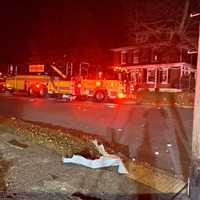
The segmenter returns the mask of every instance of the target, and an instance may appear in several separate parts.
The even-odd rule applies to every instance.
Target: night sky
[[[142,22],[149,23],[166,21],[180,21],[184,5],[184,0],[145,0],[56,0],[28,0],[24,1],[18,0],[12,0],[8,1],[1,1],[0,10],[0,64],[15,63],[20,63],[31,62],[31,60],[39,60],[43,62],[62,62],[63,60],[72,61],[86,60],[97,63],[103,63],[106,59],[106,50],[115,47],[127,45],[127,29],[131,20],[138,23]],[[200,11],[200,4],[198,0],[191,0],[190,7],[190,12]]]

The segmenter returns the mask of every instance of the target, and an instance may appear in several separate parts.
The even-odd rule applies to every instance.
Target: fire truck
[[[35,96],[44,97],[48,95],[53,95],[57,97],[61,97],[67,99],[72,100],[76,98],[88,97],[92,97],[96,102],[103,102],[109,99],[122,99],[127,97],[127,88],[125,83],[122,78],[122,74],[112,69],[107,69],[105,72],[99,71],[88,63],[84,62],[80,62],[78,73],[73,73],[73,65],[71,64],[66,66],[64,74],[56,65],[48,65],[49,69],[50,68],[60,76],[58,77],[45,74],[44,65],[29,65],[28,69],[30,69],[26,75],[18,73],[17,67],[15,70],[15,74],[7,78],[5,86],[7,90],[12,91],[21,91],[26,93],[31,96]]]
[[[15,75],[9,76],[6,80],[5,86],[7,90],[12,92],[15,91],[19,91],[24,92],[32,96],[46,97],[48,95],[54,95],[58,97],[62,97],[67,99],[67,98],[71,100],[75,98],[74,88],[74,84],[72,80],[67,80],[66,75],[54,65],[48,65],[48,67],[52,69],[60,76],[52,76],[45,74],[44,65],[29,65],[28,68],[29,70],[27,74],[22,74],[18,73],[18,68],[20,67],[15,66]]]
[[[78,89],[80,90],[75,93],[80,96],[91,97],[97,102],[103,102],[107,100],[108,99],[119,99],[126,98],[127,96],[125,83],[120,79],[120,73],[117,72],[112,69],[103,72],[101,71],[97,72],[95,67],[93,70],[89,63],[83,63],[85,62],[81,63],[80,62],[79,71],[79,79],[75,81]]]

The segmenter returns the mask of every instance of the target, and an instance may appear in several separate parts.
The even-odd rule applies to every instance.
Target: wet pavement
[[[5,96],[0,98],[1,103],[0,108],[1,115],[20,118],[32,121],[38,121],[69,128],[73,128],[102,136],[108,140],[113,140],[118,143],[129,145],[130,154],[131,158],[135,160],[149,163],[152,165],[170,172],[177,175],[183,175],[187,178],[189,169],[191,146],[192,124],[192,116],[193,110],[188,108],[181,108],[162,106],[154,106],[136,105],[132,104],[128,105],[119,105],[111,103],[99,104],[91,102],[78,102],[70,103],[58,102],[53,99],[32,99],[25,97],[19,97]]]

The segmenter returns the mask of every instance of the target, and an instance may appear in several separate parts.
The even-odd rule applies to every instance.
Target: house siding
[[[154,88],[168,88],[185,89],[189,89],[194,88],[195,84],[195,69],[192,67],[191,58],[187,53],[187,51],[176,47],[172,45],[170,46],[159,46],[155,45],[150,47],[143,46],[137,47],[138,46],[132,47],[124,47],[116,49],[115,48],[113,52],[114,56],[113,64],[115,65],[123,67],[129,70],[132,75],[130,75],[132,83],[140,85],[141,87]],[[123,53],[123,59],[120,58]]]
[[[117,65],[121,65],[121,52],[114,52],[113,63],[113,64],[117,66]]]
[[[143,64],[162,63],[182,62],[185,62],[190,63],[191,61],[191,57],[187,54],[186,50],[179,49],[175,47],[171,46],[160,47],[159,49],[155,48],[151,47],[153,48],[147,47],[149,48],[135,48],[127,50],[126,51],[127,55],[127,59],[125,63],[123,63],[124,66],[126,66],[134,64]],[[115,51],[113,55],[113,63],[114,65],[118,65],[122,64],[121,62],[121,52],[123,51]]]

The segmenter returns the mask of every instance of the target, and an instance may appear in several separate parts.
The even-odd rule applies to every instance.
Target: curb
[[[187,183],[179,177],[175,177],[169,174],[163,170],[147,165],[142,164],[134,162],[130,162],[125,166],[127,166],[129,174],[128,175],[129,178],[133,179],[133,180],[143,184],[156,190],[162,193],[168,193],[175,194],[182,193],[184,189],[187,185]]]
[[[161,106],[170,107],[185,108],[192,109],[195,107],[193,106],[181,105],[174,103],[176,104],[172,105],[165,103],[167,104],[163,103],[158,103],[160,104],[152,103],[147,103],[143,102],[142,104],[142,102],[140,103],[133,101],[129,101],[122,104],[129,105],[141,105],[156,106]]]

